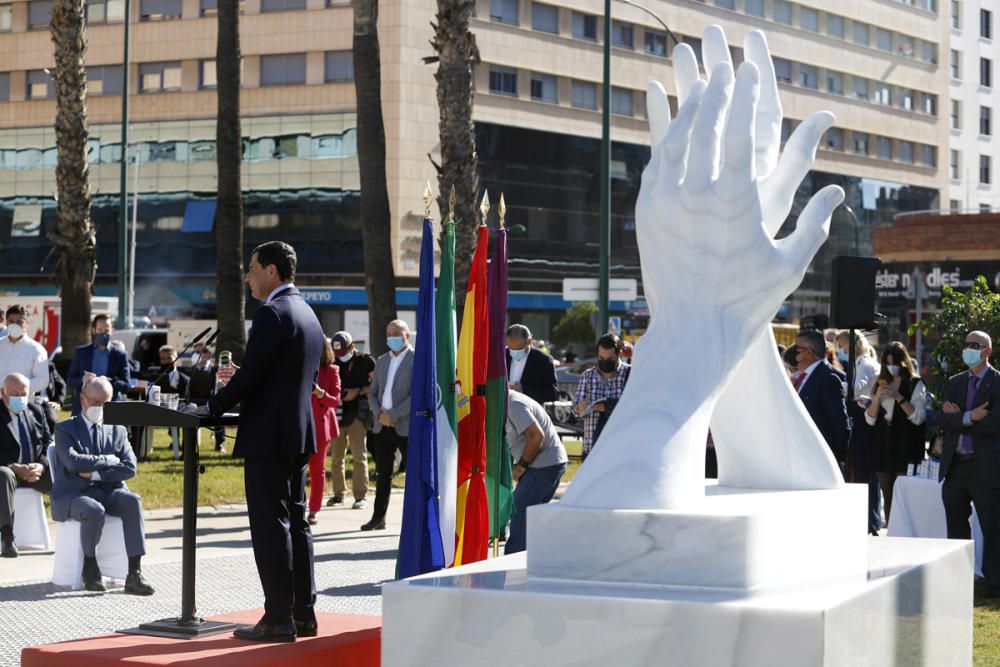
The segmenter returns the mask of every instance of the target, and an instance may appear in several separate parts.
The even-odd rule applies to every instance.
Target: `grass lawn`
[[[974,601],[973,630],[974,634],[973,653],[973,665],[985,667],[992,667],[1000,664],[1000,599],[989,599],[976,595]]]

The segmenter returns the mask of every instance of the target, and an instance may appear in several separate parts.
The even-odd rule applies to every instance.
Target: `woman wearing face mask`
[[[577,387],[575,398],[577,414],[584,419],[583,457],[587,456],[596,442],[600,429],[607,420],[622,394],[628,378],[630,367],[620,361],[621,340],[613,334],[605,334],[597,341],[597,365],[581,374]]]
[[[865,412],[865,420],[872,428],[872,459],[884,500],[887,524],[891,510],[893,486],[897,476],[905,472],[908,463],[923,459],[925,447],[924,425],[927,398],[925,385],[916,373],[914,365],[905,347],[898,340],[887,344],[882,354],[881,372],[876,382],[876,389],[871,403]]]
[[[317,379],[313,389],[311,401],[315,427],[317,451],[311,455],[309,463],[310,493],[308,523],[314,525],[317,521],[316,515],[320,511],[325,487],[325,461],[330,441],[340,435],[335,410],[341,403],[341,383],[339,369],[334,363],[335,359],[329,339],[324,339]]]

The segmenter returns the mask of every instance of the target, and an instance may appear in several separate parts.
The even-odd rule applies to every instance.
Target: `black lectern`
[[[115,401],[104,403],[104,420],[106,424],[151,427],[178,427],[183,429],[182,441],[184,457],[183,471],[184,475],[182,532],[182,608],[180,616],[141,624],[138,628],[123,630],[128,633],[179,638],[192,638],[229,631],[235,629],[235,624],[206,621],[196,615],[195,592],[195,550],[198,492],[198,476],[201,472],[197,442],[197,429],[201,427],[220,427],[238,424],[238,414],[228,414],[220,418],[190,414],[139,401]]]

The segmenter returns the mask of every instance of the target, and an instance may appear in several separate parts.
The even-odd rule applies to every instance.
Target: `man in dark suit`
[[[551,356],[531,346],[531,331],[523,324],[512,324],[507,331],[507,368],[508,382],[511,389],[525,394],[540,404],[557,400],[558,390],[554,361]]]
[[[83,580],[86,590],[105,591],[96,556],[96,547],[101,537],[106,515],[118,516],[122,519],[128,564],[125,593],[137,595],[151,595],[155,591],[145,580],[141,571],[141,558],[145,553],[144,523],[140,496],[129,490],[124,483],[136,475],[136,459],[128,439],[127,428],[121,425],[106,425],[103,421],[103,405],[112,398],[113,391],[110,383],[105,377],[99,376],[85,381],[80,394],[82,414],[60,422],[56,428],[52,504],[52,515],[54,521],[77,520],[81,525],[80,537],[83,554]]]
[[[794,384],[799,396],[813,421],[824,438],[839,463],[843,466],[846,457],[850,431],[850,427],[845,402],[843,382],[835,370],[825,362],[826,344],[822,333],[818,331],[801,331],[796,339],[796,356],[799,372]]]
[[[387,343],[390,350],[377,359],[368,394],[368,401],[373,415],[372,446],[368,449],[372,451],[377,473],[376,492],[371,520],[360,527],[364,531],[384,529],[391,490],[395,452],[400,450],[404,468],[407,454],[408,431],[411,401],[414,352],[409,345],[410,333],[407,323],[401,320],[394,320],[386,327]]]
[[[128,391],[130,384],[130,373],[127,355],[122,351],[110,346],[113,329],[113,324],[109,315],[103,313],[95,316],[92,321],[92,344],[80,346],[74,352],[67,381],[69,389],[74,392],[72,415],[80,414],[80,406],[79,393],[84,383],[95,376],[102,376],[107,378],[111,384],[114,394],[113,400],[117,400]]]
[[[948,539],[971,539],[969,519],[971,512],[970,503],[974,503],[983,532],[983,572],[985,579],[984,594],[991,597],[1000,596],[1000,450],[1000,381],[998,372],[989,363],[992,347],[990,336],[982,331],[973,331],[966,335],[962,358],[970,370],[952,376],[947,383],[939,423],[944,435],[939,476],[943,482],[941,491],[947,522]]]
[[[296,637],[317,635],[312,535],[306,518],[305,481],[309,457],[317,451],[311,399],[325,337],[317,318],[293,284],[297,259],[293,247],[281,242],[267,242],[253,250],[246,277],[254,298],[262,302],[254,316],[241,367],[221,368],[216,372],[224,385],[209,402],[206,410],[218,415],[241,403],[240,421],[232,455],[245,458],[245,485],[254,554],[265,597],[265,615],[253,628],[237,628],[235,634],[240,638],[264,641],[294,641]]]
[[[16,488],[25,487],[44,493],[51,492],[51,478],[47,453],[47,449],[52,440],[43,408],[31,400],[28,377],[18,373],[13,373],[4,378],[2,391],[3,406],[0,410],[0,546],[0,556],[8,558],[17,557],[18,553],[13,540],[13,497]]]
[[[177,367],[178,358],[176,349],[169,345],[164,345],[159,348],[159,366],[152,370],[154,378],[163,375],[157,383],[163,393],[176,393],[182,398],[187,396],[190,379],[187,375],[179,371]]]

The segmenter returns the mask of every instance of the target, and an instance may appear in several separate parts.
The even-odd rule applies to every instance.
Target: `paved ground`
[[[126,595],[119,588],[104,595],[56,588],[50,582],[53,553],[24,551],[18,559],[0,559],[0,665],[19,665],[20,650],[26,646],[84,637],[133,626],[140,622],[175,616],[180,612],[181,510],[159,510],[146,513],[147,555],[143,562],[143,571],[157,592],[150,599]],[[402,507],[402,491],[393,492],[386,531],[360,532],[357,528],[371,517],[371,509],[324,508],[314,529],[318,608],[327,611],[381,615],[380,584],[393,577]],[[203,507],[199,514],[198,535],[197,598],[199,614],[207,616],[237,610],[262,607],[263,599],[252,555],[245,506]]]

